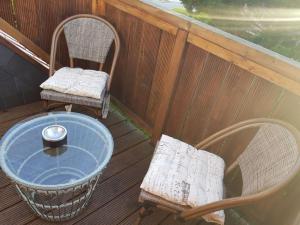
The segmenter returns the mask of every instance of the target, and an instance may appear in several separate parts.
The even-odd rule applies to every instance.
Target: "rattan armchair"
[[[107,113],[109,102],[109,93],[120,48],[120,40],[118,34],[113,26],[107,21],[102,18],[93,15],[83,14],[79,14],[66,19],[59,24],[53,34],[52,41],[50,60],[49,76],[55,76],[56,56],[58,41],[63,31],[64,32],[66,39],[69,54],[70,64],[70,68],[74,68],[74,59],[81,59],[94,62],[99,63],[99,71],[102,71],[107,56],[113,42],[114,42],[114,54],[110,71],[106,82],[103,96],[100,100],[89,96],[78,96],[53,90],[43,90],[41,93],[41,97],[44,101],[44,105],[47,109],[53,105],[59,103],[76,104],[86,106],[98,114],[101,114],[101,108],[102,110],[102,115]],[[84,83],[88,84],[89,82]]]
[[[241,176],[243,184],[240,197],[232,197],[198,207],[193,208],[174,203],[145,191],[142,190],[138,201],[143,204],[137,219],[135,225],[141,224],[143,218],[152,212],[151,208],[156,207],[174,213],[176,218],[183,221],[197,220],[210,213],[220,210],[254,203],[267,197],[277,192],[293,179],[295,175],[299,172],[300,166],[299,153],[300,135],[298,130],[289,124],[278,120],[260,118],[262,119],[253,119],[241,122],[231,126],[216,133],[205,139],[195,146],[198,149],[206,149],[216,143],[222,141],[227,138],[251,128],[259,128],[257,132],[245,149],[234,162],[225,169],[225,176],[230,174],[237,169],[240,169]]]

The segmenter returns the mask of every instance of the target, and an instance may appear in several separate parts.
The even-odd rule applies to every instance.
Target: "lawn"
[[[231,5],[220,4],[211,6],[206,5],[196,12],[192,12],[188,11],[183,7],[172,9],[176,12],[188,16],[216,27],[267,48],[300,62],[300,9],[290,8],[281,8],[257,7],[244,5],[239,7]]]

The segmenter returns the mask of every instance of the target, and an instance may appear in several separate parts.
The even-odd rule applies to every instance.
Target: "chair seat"
[[[55,72],[53,76],[49,77],[45,82],[40,85],[41,88],[45,90],[49,90],[65,94],[78,96],[92,98],[102,100],[105,92],[106,83],[109,76],[106,72],[91,70],[86,70],[79,68],[74,68],[64,67]]]
[[[223,198],[223,181],[225,164],[223,159],[218,156],[203,150],[198,150],[192,146],[171,137],[164,135],[158,143],[148,171],[141,185],[141,189],[146,192],[183,207],[196,207],[224,199]],[[224,223],[225,216],[223,211],[219,211],[210,214],[203,217],[204,219],[222,224]],[[182,207],[176,207],[179,209]]]
[[[55,101],[73,104],[82,105],[97,108],[102,108],[103,99],[98,99],[86,97],[79,96],[68,94],[61,93],[56,91],[48,90],[42,90],[40,94],[41,95],[41,99],[46,100]]]

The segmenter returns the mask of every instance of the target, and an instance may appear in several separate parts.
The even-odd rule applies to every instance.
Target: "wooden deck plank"
[[[0,213],[0,224],[10,225],[25,224],[28,222],[29,222],[35,218],[35,216],[31,210],[26,204],[23,200],[20,204],[16,204],[5,210]]]
[[[153,151],[153,147],[147,142],[144,142],[124,152],[113,157],[109,164],[107,168],[99,180],[103,180],[107,179],[116,174],[122,170],[132,165],[148,156],[152,156]]]
[[[126,118],[118,112],[113,112],[115,113],[110,113],[109,116],[105,119],[100,118],[99,120],[104,124],[109,127],[113,125],[121,122],[126,120]]]
[[[10,182],[9,178],[5,176],[5,175],[1,170],[0,168],[0,189],[4,188],[10,184]],[[0,192],[1,194],[1,189]]]
[[[148,168],[153,151],[153,146],[149,144],[148,138],[117,111],[112,111],[108,119],[102,121],[110,130],[114,138],[115,144],[115,150],[111,161],[101,177],[92,199],[86,211],[74,219],[61,224],[72,224],[76,223],[81,224],[85,223],[89,224],[92,219],[100,213],[100,215],[106,215],[105,220],[100,220],[96,223],[105,225],[112,224],[116,224],[123,221],[130,221],[126,218],[134,219],[135,214],[139,206],[137,200],[139,190],[139,186]],[[0,174],[0,224],[7,225],[13,225],[34,224],[38,225],[49,224],[53,224],[42,220],[33,214],[33,213],[24,201],[22,201],[16,193],[15,188],[9,181],[2,171]],[[33,104],[17,107],[6,112],[0,112],[0,120],[5,123],[7,129],[15,123],[27,117],[41,112],[40,103],[38,102]],[[119,214],[111,220],[108,212],[112,211]],[[87,112],[80,109],[75,108],[76,111],[82,112],[88,114]],[[5,129],[1,124],[1,128],[4,133]],[[135,198],[128,198],[134,194]],[[34,106],[33,112],[29,109]],[[128,205],[122,208],[121,204]],[[118,213],[119,206],[121,211]]]
[[[38,103],[34,103],[27,105],[23,106],[19,106],[15,108],[9,110],[0,114],[0,125],[1,123],[0,130],[0,137],[2,137],[7,130],[12,126],[17,123],[25,119],[26,118],[43,112],[43,108],[42,107],[41,102],[36,102]]]
[[[137,129],[136,127],[135,127],[127,121],[123,121],[110,127],[110,130],[114,138],[115,137],[119,137],[127,134]]]
[[[155,208],[154,210],[153,208],[153,213],[150,215],[144,218],[142,222],[142,225],[150,225],[159,224],[163,221],[168,217],[169,213],[160,209]],[[136,220],[138,216],[139,211],[136,211],[136,212],[132,214],[120,223],[117,225],[133,225]]]
[[[122,158],[120,158],[121,154],[115,157],[116,161],[113,159],[106,171],[103,176],[104,178],[111,177],[102,183],[96,188],[94,196],[91,202],[92,205],[99,206],[99,202],[103,200],[103,195],[107,196],[110,194],[106,191],[114,191],[121,185],[130,185],[129,180],[123,180],[121,179],[133,178],[136,182],[140,182],[146,172],[151,156],[149,155],[149,151],[143,151],[145,155],[141,154],[139,161],[136,165],[132,165],[127,169],[124,170],[124,167],[128,166],[129,162],[121,163],[122,159],[126,159],[128,156],[128,152],[132,155],[137,151],[145,149],[146,144],[142,144],[140,147],[135,149],[135,152],[126,151],[123,154]],[[12,207],[0,212],[0,224],[24,224],[36,219],[37,219],[31,211],[32,210],[27,210],[28,207],[24,201],[20,201],[13,187],[11,185],[9,192],[14,192],[14,199],[16,199],[17,203],[12,205]],[[19,216],[17,212],[24,209],[25,211]],[[46,223],[41,223],[42,219],[37,223],[33,224],[48,224]],[[147,158],[141,159],[142,155]],[[3,193],[1,190],[1,195],[8,192]],[[149,150],[150,145],[148,144],[148,150]],[[124,173],[128,174],[125,177]],[[106,187],[102,188],[103,184]],[[101,194],[99,197],[97,193]],[[79,218],[83,218],[80,215]],[[118,164],[118,168],[116,168]],[[114,174],[118,174],[114,176]]]
[[[1,112],[0,115],[0,137],[2,137],[7,130],[15,124],[31,116],[44,112],[41,101],[30,104],[21,106],[20,106],[10,109],[6,112]],[[111,112],[108,117],[107,119],[100,119],[101,122],[108,127],[115,125],[122,122],[126,120],[124,116],[117,112]],[[95,117],[96,116],[92,114],[87,111],[83,108],[79,107],[74,107],[74,112],[84,113],[93,117]],[[55,111],[60,111],[64,110],[63,106],[55,109]]]
[[[1,201],[0,207],[0,211],[2,211],[7,208],[13,205],[18,202],[20,202],[20,198],[19,197],[16,193],[15,187],[13,185],[9,185],[0,190],[0,203]]]
[[[115,127],[111,127],[110,130],[111,131],[114,138],[117,137],[123,133],[123,135],[120,140],[114,140],[115,142],[115,149],[114,153],[119,153],[142,142],[147,140],[148,139],[144,136],[141,135],[143,134],[139,131],[135,131],[137,130],[131,125],[122,124],[124,125],[119,124],[121,125],[119,125]],[[10,180],[0,171],[0,189],[10,184]],[[128,132],[125,131],[127,130],[123,130],[127,127],[129,128]],[[134,131],[131,133],[129,132]],[[120,130],[123,129],[122,131]]]
[[[125,152],[123,154],[119,154],[117,157],[113,157],[107,169],[101,177],[101,180],[107,179],[125,168],[150,155],[152,152],[153,147],[147,142],[142,142],[141,144],[133,148],[128,150],[129,153]],[[6,175],[0,171],[1,177],[5,177],[6,179],[5,181],[6,185],[1,180],[1,184],[3,184],[4,189],[0,189],[0,212],[8,207],[13,205],[21,201],[19,197],[16,194],[14,185],[10,185],[10,180],[4,176]],[[114,133],[113,131],[119,127],[114,126],[109,129]],[[134,141],[133,144],[137,144]]]
[[[7,121],[16,119],[21,117],[22,118],[26,117],[29,115],[35,114],[43,111],[42,102],[38,101],[40,102],[35,102],[30,104],[19,106],[6,110],[8,111],[0,112],[0,123],[6,122]]]
[[[106,205],[100,209],[94,212],[77,223],[75,224],[86,225],[116,225],[126,218],[128,214],[131,214],[136,211],[139,206],[138,206],[137,202],[138,196],[140,192],[140,187],[139,189],[140,184],[138,183],[128,190]]]
[[[123,171],[110,179],[109,179],[102,183],[96,188],[90,203],[85,211],[81,214],[73,219],[59,224],[64,225],[74,224],[78,222],[81,224],[81,220],[83,220],[92,213],[99,209],[101,210],[102,207],[109,202],[114,199],[119,195],[131,188],[133,186],[140,183],[143,177],[146,172],[146,168],[150,161],[150,157],[149,157],[139,162],[135,165]],[[33,222],[29,224],[34,225],[50,225],[54,223],[49,222],[45,222],[41,219],[38,219]],[[101,223],[99,220],[97,224],[101,224],[105,225],[110,223]],[[135,174],[135,176],[131,175]]]
[[[119,153],[128,149],[148,139],[141,131],[137,130],[134,131],[117,139],[114,144],[115,144],[114,154],[119,154]]]

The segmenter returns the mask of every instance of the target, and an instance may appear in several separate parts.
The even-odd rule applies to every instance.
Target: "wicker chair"
[[[74,59],[81,59],[96,62],[100,64],[99,71],[102,71],[108,52],[113,42],[115,49],[110,73],[106,75],[107,79],[103,96],[99,99],[83,96],[77,96],[73,94],[63,93],[59,91],[44,89],[41,93],[41,97],[44,101],[46,109],[57,104],[66,103],[87,106],[98,114],[101,114],[101,107],[102,109],[102,116],[106,117],[109,104],[109,93],[112,80],[120,48],[120,42],[119,37],[114,27],[110,23],[103,19],[93,15],[83,14],[79,14],[66,19],[59,24],[53,34],[50,59],[49,78],[55,74],[55,70],[57,46],[59,38],[63,30],[65,35],[70,59],[70,67],[74,68]],[[50,100],[52,104],[48,104]]]
[[[300,169],[299,151],[300,137],[299,131],[289,124],[275,119],[265,119],[253,119],[238,123],[216,133],[207,138],[195,146],[198,149],[205,149],[214,144],[228,137],[250,128],[259,128],[257,132],[246,148],[232,164],[225,169],[225,176],[231,174],[239,168],[243,185],[240,196],[236,197],[231,197],[194,208],[173,203],[161,197],[142,190],[140,194],[139,201],[142,205],[137,219],[134,225],[139,225],[144,217],[152,213],[151,207],[156,207],[170,212],[175,214],[175,218],[184,221],[197,220],[210,213],[229,208],[250,204],[267,197],[275,193],[282,188],[293,179]]]

